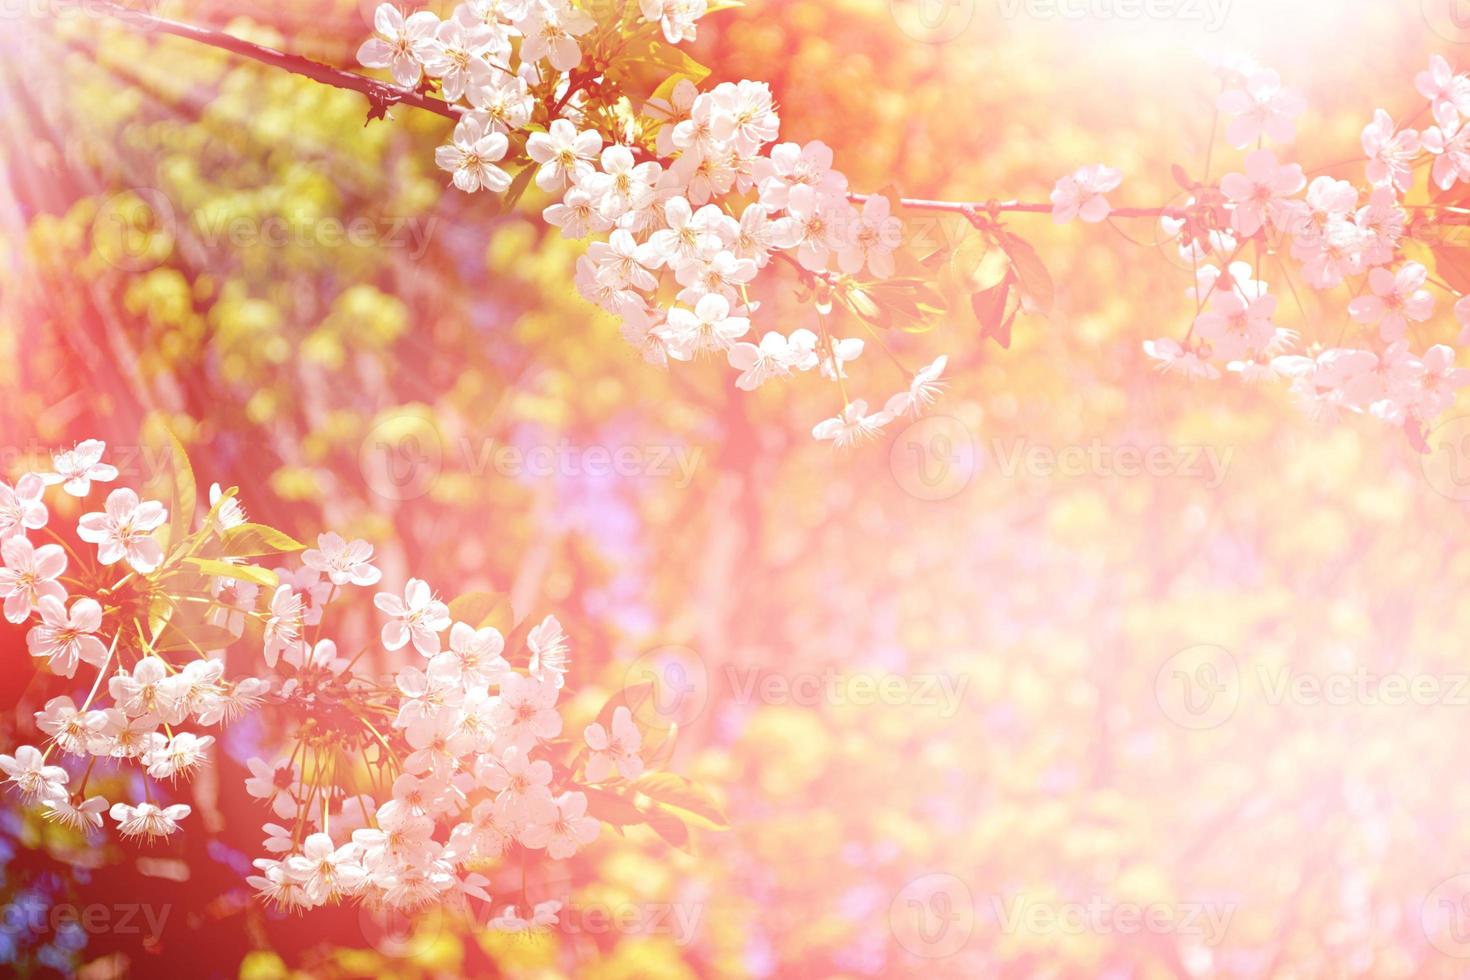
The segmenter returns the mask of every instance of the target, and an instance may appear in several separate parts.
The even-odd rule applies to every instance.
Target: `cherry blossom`
[[[178,829],[178,823],[190,815],[191,807],[185,804],[176,804],[161,808],[151,803],[140,803],[135,806],[119,802],[112,805],[109,813],[118,824],[119,832],[126,837],[142,837],[153,838],[169,836]]]
[[[1300,164],[1278,165],[1275,154],[1269,150],[1261,149],[1248,154],[1245,159],[1245,174],[1229,173],[1222,178],[1220,186],[1223,193],[1236,205],[1232,213],[1232,227],[1245,238],[1255,235],[1267,220],[1279,231],[1291,232],[1302,222],[1305,210],[1301,202],[1289,199],[1307,185]]]
[[[102,608],[97,601],[89,597],[77,598],[68,613],[62,601],[53,595],[43,595],[36,604],[42,621],[27,632],[27,646],[32,657],[47,657],[50,672],[70,678],[74,676],[79,661],[101,668],[107,659],[107,648],[101,639],[95,635],[102,625]]]
[[[38,606],[41,599],[49,597],[59,602],[65,602],[66,590],[57,580],[67,568],[67,557],[61,545],[51,544],[35,547],[26,537],[8,537],[0,546],[0,555],[4,561],[4,567],[0,569],[0,596],[4,597],[5,618],[11,623],[22,623],[30,616],[32,609]]]
[[[417,652],[429,658],[441,650],[440,632],[452,625],[447,606],[436,598],[427,583],[418,579],[409,579],[402,599],[391,593],[379,593],[373,598],[377,608],[392,618],[382,628],[382,643],[390,651],[399,649],[411,641]]]
[[[588,130],[578,132],[573,123],[566,119],[553,120],[546,133],[534,133],[529,137],[526,149],[531,159],[540,164],[535,176],[536,185],[544,190],[553,191],[561,189],[568,184],[580,185],[595,172],[592,162],[602,149],[602,140],[596,131]]]
[[[92,796],[78,803],[69,795],[65,797],[49,798],[44,801],[47,817],[63,826],[78,830],[97,829],[103,825],[103,815],[108,807],[108,802],[103,796]]]
[[[555,682],[512,674],[503,679],[494,710],[494,719],[507,744],[524,750],[529,749],[539,741],[556,737],[562,730],[562,719],[555,709],[558,688]]]
[[[131,488],[119,488],[108,495],[104,511],[85,514],[79,523],[78,535],[82,540],[99,545],[98,561],[105,566],[125,559],[135,571],[145,574],[152,572],[164,561],[163,547],[151,534],[168,520],[168,511],[157,501],[141,501]]]
[[[812,430],[813,437],[819,440],[831,440],[837,448],[850,446],[866,439],[873,438],[893,417],[886,412],[868,414],[866,402],[860,398],[847,404],[842,414],[818,423]]]
[[[885,405],[884,412],[896,418],[912,412],[916,415],[935,401],[945,384],[940,378],[947,364],[947,357],[942,355],[915,373],[908,389],[892,396]]]
[[[1121,171],[1099,164],[1081,167],[1072,174],[1059,179],[1051,193],[1053,221],[1060,224],[1078,218],[1087,223],[1103,222],[1111,212],[1111,206],[1105,194],[1121,185],[1123,176]]]
[[[68,795],[64,788],[68,775],[63,767],[46,764],[46,758],[40,750],[32,746],[24,745],[16,749],[14,756],[0,754],[0,771],[6,775],[8,782],[14,784],[26,802],[64,798]]]
[[[635,779],[643,773],[643,763],[639,755],[643,739],[626,705],[620,705],[614,710],[609,729],[596,721],[584,730],[584,739],[590,751],[586,769],[587,779],[592,782],[603,782],[614,769],[625,779]]]
[[[0,479],[0,543],[13,536],[45,527],[48,519],[48,511],[42,499],[45,487],[44,479],[38,474],[25,474],[12,486]]]
[[[350,542],[334,532],[324,532],[317,537],[317,548],[303,551],[301,557],[303,564],[326,575],[335,587],[349,584],[365,587],[377,584],[381,578],[381,572],[371,564],[374,548],[367,542],[358,538]]]
[[[1361,141],[1364,152],[1368,156],[1367,178],[1374,186],[1390,182],[1399,192],[1406,191],[1412,181],[1413,166],[1421,147],[1419,133],[1411,128],[1395,132],[1393,120],[1385,110],[1377,109],[1371,123],[1363,130]]]
[[[114,466],[100,462],[106,446],[102,440],[90,439],[79,443],[74,449],[51,454],[54,472],[39,475],[46,485],[61,484],[64,492],[75,497],[85,497],[90,491],[92,481],[110,482],[118,478],[118,471]]]
[[[374,18],[374,26],[378,36],[363,43],[357,53],[357,60],[366,67],[390,69],[394,80],[398,85],[410,88],[416,87],[422,75],[424,59],[433,55],[439,20],[432,12],[420,11],[406,17],[392,4],[384,3],[377,7]]]
[[[467,113],[456,125],[451,143],[437,148],[435,155],[436,165],[452,174],[452,181],[455,187],[464,192],[473,192],[482,189],[497,192],[507,190],[511,181],[510,174],[493,164],[505,156],[509,143],[505,134],[493,128],[487,118],[475,113]]]
[[[535,824],[527,828],[520,839],[526,846],[537,849],[544,848],[552,859],[562,860],[570,857],[583,847],[595,840],[601,831],[598,820],[586,816],[587,800],[585,795],[579,792],[567,792],[554,800],[555,814],[549,822]]]
[[[1443,56],[1435,54],[1431,58],[1429,69],[1418,72],[1414,82],[1416,90],[1425,98],[1430,100],[1434,111],[1438,112],[1440,105],[1446,105],[1463,112],[1470,108],[1470,78],[1454,72],[1448,61]]]
[[[1225,135],[1228,143],[1237,148],[1243,148],[1265,137],[1279,143],[1291,142],[1295,135],[1295,118],[1305,110],[1305,102],[1299,95],[1282,87],[1279,74],[1272,69],[1260,69],[1250,74],[1245,81],[1244,89],[1233,88],[1221,93],[1217,101],[1218,109],[1223,113],[1234,117],[1227,126]]]
[[[232,496],[226,496],[219,483],[213,483],[210,488],[208,498],[211,510],[216,511],[218,524],[223,529],[230,529],[245,524],[247,520],[247,515],[236,497]]]
[[[1378,325],[1383,341],[1392,342],[1402,338],[1410,321],[1421,322],[1428,319],[1433,311],[1434,303],[1432,295],[1423,288],[1427,278],[1427,270],[1417,262],[1407,262],[1395,273],[1381,266],[1368,271],[1368,285],[1372,293],[1354,298],[1348,305],[1348,312],[1355,321],[1370,325]]]

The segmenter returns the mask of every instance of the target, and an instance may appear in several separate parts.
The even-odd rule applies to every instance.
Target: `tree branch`
[[[369,118],[381,118],[390,106],[401,104],[430,111],[450,119],[458,119],[462,110],[453,104],[359,74],[259,45],[216,30],[194,26],[100,0],[83,0],[86,11],[100,13],[141,29],[181,37],[307,77],[319,83],[363,93],[373,105]],[[899,203],[907,209],[961,214],[979,226],[984,216],[1005,213],[1051,213],[1050,203],[993,200],[972,202],[935,200],[916,198],[899,198]],[[1187,217],[1187,210],[1170,207],[1122,207],[1111,210],[1111,217]],[[850,200],[861,204],[873,195],[848,194]]]
[[[430,111],[450,119],[459,119],[461,111],[458,107],[424,94],[247,41],[217,30],[194,26],[100,0],[86,0],[76,5],[93,14],[100,13],[141,30],[173,35],[210,46],[309,78],[319,83],[363,93],[373,105],[372,117],[380,117],[392,105],[401,104]]]

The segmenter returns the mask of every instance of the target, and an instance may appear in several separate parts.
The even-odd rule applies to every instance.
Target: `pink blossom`
[[[164,561],[163,547],[151,534],[168,520],[168,513],[161,503],[154,501],[140,502],[137,494],[130,488],[120,488],[109,493],[104,512],[95,512],[84,515],[79,522],[78,535],[82,540],[97,544],[99,548],[98,561],[104,565],[111,565],[125,558],[133,569],[142,574],[152,573]]]
[[[45,486],[43,478],[36,474],[26,474],[19,479],[13,487],[0,480],[0,541],[44,527],[48,519],[48,511],[42,500]]]
[[[1430,100],[1436,113],[1441,105],[1452,106],[1463,111],[1470,108],[1470,80],[1463,74],[1456,75],[1444,56],[1435,54],[1431,58],[1429,68],[1418,73],[1415,78],[1415,89],[1425,98]]]
[[[1422,288],[1427,278],[1427,270],[1417,262],[1407,262],[1395,274],[1384,267],[1376,267],[1369,272],[1368,283],[1371,293],[1357,297],[1349,303],[1348,312],[1355,321],[1369,325],[1378,325],[1383,340],[1390,342],[1398,340],[1404,336],[1409,321],[1421,322],[1429,318],[1433,311],[1434,303],[1432,295]]]
[[[0,596],[4,596],[4,613],[7,620],[13,623],[23,623],[42,598],[50,597],[63,603],[66,598],[66,589],[55,580],[67,569],[67,556],[60,545],[50,544],[36,548],[25,536],[7,538],[0,546],[0,553],[6,566],[0,569]]]
[[[1301,225],[1306,216],[1306,207],[1302,202],[1288,199],[1307,184],[1300,164],[1278,165],[1275,154],[1269,150],[1261,149],[1248,154],[1245,159],[1245,174],[1229,173],[1221,181],[1221,190],[1235,205],[1232,214],[1232,227],[1246,238],[1257,233],[1267,220],[1279,231],[1290,232]]]
[[[1367,178],[1375,185],[1391,184],[1400,191],[1406,191],[1412,182],[1413,163],[1420,151],[1421,143],[1418,131],[1407,129],[1395,133],[1393,120],[1385,110],[1377,109],[1372,122],[1361,133],[1361,144],[1368,159]]]
[[[1094,164],[1080,168],[1073,173],[1058,180],[1050,196],[1053,206],[1052,213],[1053,221],[1061,225],[1079,217],[1085,223],[1099,223],[1105,220],[1111,212],[1111,207],[1104,194],[1120,186],[1123,176],[1121,171],[1101,164]]]
[[[79,660],[98,667],[102,666],[107,656],[107,647],[95,634],[102,626],[102,608],[94,599],[87,597],[77,599],[68,613],[62,601],[51,595],[41,596],[37,605],[42,622],[30,629],[27,635],[27,646],[32,657],[48,657],[48,665],[52,673],[73,678]]]
[[[1246,81],[1245,90],[1233,89],[1222,92],[1217,101],[1217,107],[1221,112],[1234,117],[1226,128],[1226,140],[1235,148],[1244,148],[1259,140],[1263,135],[1279,143],[1290,142],[1295,136],[1295,118],[1305,110],[1305,101],[1296,93],[1282,88],[1279,75],[1273,70],[1261,69],[1251,74]]]

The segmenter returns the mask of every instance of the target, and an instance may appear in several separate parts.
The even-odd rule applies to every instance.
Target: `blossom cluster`
[[[341,655],[326,615],[342,597],[380,584],[372,545],[326,531],[310,549],[248,520],[233,490],[210,489],[210,510],[197,528],[130,488],[111,489],[100,510],[82,515],[71,540],[57,532],[44,497],[48,484],[79,498],[118,478],[97,439],[53,455],[52,471],[0,483],[0,592],[7,621],[28,626],[28,652],[52,674],[72,681],[86,665],[87,695],[52,697],[34,717],[46,742],[0,756],[0,769],[25,803],[40,805],[48,818],[91,833],[109,813],[122,836],[149,839],[169,837],[192,812],[178,799],[178,782],[212,761],[216,735],[205,733],[250,711],[271,713],[270,731],[286,733],[275,757],[250,757],[245,788],[266,812],[264,851],[248,881],[266,900],[293,911],[347,899],[375,908],[463,907],[470,897],[492,903],[484,874],[513,849],[564,861],[597,838],[602,827],[581,787],[630,785],[645,774],[643,735],[627,703],[612,704],[574,737],[565,737],[558,705],[569,668],[569,638],[553,615],[508,637],[484,621],[485,606],[473,596],[445,604],[420,578],[371,596],[382,623],[373,641],[351,657]],[[140,768],[144,800],[113,800],[89,790],[97,762]],[[542,903],[528,920],[504,906],[492,923],[515,930],[555,922],[556,903]],[[263,543],[282,551],[300,550],[299,562],[270,571],[248,563]],[[399,667],[384,679],[363,670],[369,648]],[[246,672],[226,678],[226,655],[238,666]],[[253,543],[233,556],[232,544]]]
[[[846,397],[847,364],[864,354],[864,339],[836,337],[830,328],[830,303],[818,303],[814,327],[752,336],[751,283],[777,257],[791,264],[806,281],[827,287],[890,279],[904,231],[886,196],[869,194],[857,206],[825,143],[779,142],[780,120],[769,86],[757,81],[725,82],[702,93],[691,79],[674,74],[635,113],[613,114],[578,86],[609,68],[578,44],[599,27],[591,17],[559,0],[460,3],[447,21],[422,11],[406,19],[387,3],[377,10],[377,33],[358,53],[363,66],[388,68],[401,86],[436,78],[443,97],[463,110],[449,143],[437,149],[436,161],[462,192],[508,192],[517,179],[505,168],[524,151],[523,173],[556,199],[542,216],[570,239],[595,238],[577,264],[576,285],[583,296],[620,318],[623,336],[655,365],[718,355],[738,373],[734,384],[747,391],[812,370],[842,387],[843,412],[813,428],[814,437],[846,444],[876,433],[886,424],[933,401],[944,359],[911,373],[908,387],[870,414],[865,401]],[[671,43],[693,38],[703,2],[644,0],[641,15]]]
[[[1404,204],[1420,167],[1441,192],[1470,179],[1470,81],[1437,55],[1414,83],[1436,125],[1421,131],[1396,125],[1388,112],[1378,108],[1360,136],[1365,162],[1364,185],[1326,175],[1309,178],[1300,164],[1281,160],[1265,143],[1290,143],[1305,100],[1282,86],[1279,74],[1240,57],[1221,59],[1216,67],[1223,84],[1216,110],[1227,119],[1225,141],[1245,153],[1240,171],[1225,174],[1216,185],[1195,182],[1182,209],[1159,220],[1196,276],[1189,291],[1197,311],[1186,337],[1146,340],[1143,350],[1164,369],[1195,378],[1218,378],[1222,368],[1248,382],[1285,380],[1309,416],[1326,419],[1357,412],[1403,428],[1419,446],[1431,421],[1453,403],[1456,390],[1470,383],[1470,370],[1455,368],[1452,346],[1416,343],[1415,327],[1431,320],[1437,303],[1427,285],[1454,290],[1432,278],[1423,264],[1405,259],[1402,246],[1431,227],[1437,206]],[[1262,275],[1263,256],[1273,257],[1290,287],[1289,256],[1301,281],[1317,291],[1352,287],[1341,338],[1329,347],[1320,343],[1299,350],[1297,334],[1275,323],[1278,301]],[[1112,212],[1105,194],[1120,184],[1119,171],[1092,165],[1058,181],[1052,195],[1054,220],[1100,222]],[[1470,297],[1455,296],[1453,312],[1461,327],[1461,344],[1470,330]]]

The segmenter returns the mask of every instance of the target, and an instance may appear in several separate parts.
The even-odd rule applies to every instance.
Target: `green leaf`
[[[222,627],[207,623],[192,625],[186,629],[171,626],[162,631],[161,635],[156,637],[152,645],[155,652],[190,650],[199,650],[206,651],[223,649],[236,642],[238,638],[228,630]]]
[[[645,821],[660,837],[673,846],[691,853],[689,831],[685,822],[672,812],[661,808],[655,808],[645,812]]]
[[[612,717],[618,707],[627,706],[631,714],[637,719],[638,709],[654,692],[654,682],[650,680],[626,686],[610,698],[599,711],[596,720],[606,728],[610,728]]]
[[[305,546],[286,533],[262,524],[245,523],[221,532],[221,539],[226,553],[232,557],[253,557],[277,554],[292,553],[303,550]]]
[[[139,492],[141,498],[165,501],[169,511],[167,530],[159,536],[166,551],[182,542],[190,534],[196,503],[196,484],[191,464],[182,444],[169,426],[166,416],[156,412],[149,415],[141,427],[140,449],[144,450],[143,460],[159,465],[158,471],[150,473]]]
[[[712,830],[728,830],[730,825],[728,819],[716,801],[703,787],[684,777],[670,773],[646,773],[633,783],[634,789],[664,806],[682,811],[690,816],[685,819]]]
[[[457,597],[448,604],[450,616],[454,621],[463,622],[476,629],[494,626],[504,637],[513,627],[515,619],[507,596],[485,592],[471,592]]]
[[[616,60],[606,70],[606,78],[615,85],[636,104],[644,103],[673,75],[683,76],[698,85],[710,75],[710,70],[689,56],[681,49],[668,44],[656,37],[634,39],[624,47]]]
[[[1032,246],[1023,240],[1011,234],[1006,234],[1001,244],[1011,262],[1026,312],[1045,316],[1050,313],[1054,302],[1054,286],[1049,273]]]
[[[500,213],[506,213],[510,212],[529,187],[538,168],[537,164],[532,163],[526,165],[514,178],[501,199]]]
[[[647,823],[647,814],[625,797],[593,787],[581,786],[578,790],[586,795],[588,802],[588,813],[602,821],[618,827],[634,826]]]
[[[1011,341],[1011,327],[1021,302],[1012,289],[1013,276],[1007,275],[999,284],[975,293],[971,297],[972,310],[981,328],[982,338],[994,339],[1003,349],[1008,349]]]
[[[251,582],[269,589],[275,589],[279,584],[279,577],[273,572],[255,565],[233,564],[222,561],[193,557],[187,557],[184,562],[203,574],[211,576]]]

